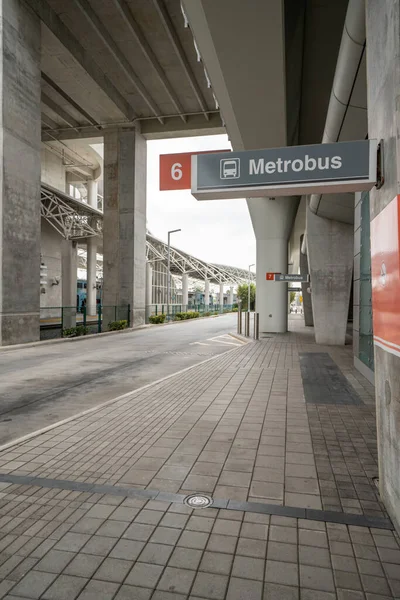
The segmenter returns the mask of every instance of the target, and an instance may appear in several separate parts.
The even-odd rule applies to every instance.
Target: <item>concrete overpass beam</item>
[[[0,207],[1,228],[0,233],[0,346],[39,340],[40,228],[41,121],[40,84],[41,38],[39,18],[30,11],[22,0],[0,0],[1,73],[0,78],[0,166],[1,170]]]
[[[316,342],[325,345],[345,345],[345,340],[353,269],[354,239],[353,226],[348,224],[317,216],[307,206],[307,237],[308,259],[311,278],[312,306]]]
[[[104,214],[103,237],[104,258],[103,269],[103,306],[131,306],[131,325],[136,326],[145,323],[146,251],[146,141],[139,132],[132,130],[106,133],[104,137]],[[108,323],[109,318],[105,311],[103,322]]]

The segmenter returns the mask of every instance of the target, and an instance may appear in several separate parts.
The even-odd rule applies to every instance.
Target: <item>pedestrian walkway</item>
[[[293,332],[283,335],[272,335],[232,350],[168,379],[135,392],[0,452],[0,598],[62,600],[185,600],[382,600],[400,598],[400,543],[381,501],[374,480],[378,476],[373,387],[353,368],[351,348],[315,346],[311,330],[292,319]],[[209,503],[207,508],[193,508],[184,503],[192,495],[197,506]]]

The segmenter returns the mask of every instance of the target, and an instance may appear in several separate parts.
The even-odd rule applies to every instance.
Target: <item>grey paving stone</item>
[[[335,583],[338,588],[350,589],[357,590],[361,590],[362,588],[359,576],[357,572],[342,571],[334,569],[334,575]]]
[[[211,531],[214,525],[215,520],[212,518],[203,517],[199,516],[191,516],[186,526],[187,530],[207,532]]]
[[[152,600],[183,600],[187,598],[187,596],[185,595],[169,592],[156,590],[152,596]]]
[[[199,569],[200,571],[204,571],[210,573],[214,573],[224,575],[229,575],[231,568],[233,559],[232,555],[228,554],[209,552],[205,552],[202,559]]]
[[[231,577],[229,583],[228,594],[227,592],[226,600],[262,600],[263,588],[262,583],[258,581],[254,581],[249,579],[242,579]]]
[[[112,538],[108,537],[94,535],[91,538],[82,549],[81,552],[89,554],[97,555],[102,556],[107,556],[112,549],[116,542],[116,538]]]
[[[112,520],[119,521],[123,521],[131,523],[138,514],[140,509],[139,508],[120,506],[116,508],[112,514]]]
[[[36,571],[30,571],[13,589],[13,595],[23,598],[39,599],[48,587],[50,586],[57,576],[53,574]]]
[[[133,566],[133,562],[127,560],[112,558],[106,558],[102,563],[98,569],[93,576],[94,579],[100,579],[104,581],[108,581],[118,583],[122,583],[124,580],[127,574]]]
[[[158,544],[148,543],[143,550],[138,560],[141,562],[149,563],[153,564],[166,565],[173,550],[173,546],[166,545],[162,544]]]
[[[180,548],[175,548],[171,557],[168,564],[169,566],[193,570],[197,570],[199,564],[202,557],[202,551],[200,550],[185,548]]]
[[[183,528],[187,522],[189,517],[184,514],[176,514],[169,512],[163,518],[160,523],[161,526],[173,528]]]
[[[149,600],[152,594],[152,590],[150,589],[127,585],[122,585],[117,594],[114,600]]]
[[[400,565],[400,550],[382,547],[378,547],[378,553],[381,560],[383,562],[391,563]]]
[[[153,565],[146,563],[136,563],[130,572],[124,583],[130,585],[147,588],[155,588],[158,580],[163,570],[163,567],[158,565]]]
[[[72,552],[61,551],[55,550],[50,550],[44,558],[35,565],[35,570],[44,571],[50,573],[61,573],[68,564],[76,555]]]
[[[313,547],[328,548],[328,541],[326,533],[322,531],[315,531],[311,530],[299,529],[299,544],[312,546]]]
[[[339,589],[338,588],[337,593],[338,600],[365,600],[365,597],[364,592],[352,590],[347,590]]]
[[[327,568],[331,568],[331,563],[330,554],[328,550],[323,548],[314,548],[310,546],[303,546],[299,545],[299,562],[306,565],[313,566],[317,566]]]
[[[326,591],[335,591],[335,587],[331,570],[329,569],[313,566],[304,565],[300,564],[300,585],[305,588]]]
[[[138,523],[132,523],[126,530],[123,535],[123,538],[139,541],[147,541],[152,534],[155,528],[153,525],[142,524]]]
[[[137,515],[135,519],[135,523],[141,523],[151,525],[157,525],[160,521],[164,515],[164,512],[152,510],[148,510],[144,509]]]
[[[288,563],[288,562],[277,561],[267,560],[266,564],[265,581],[272,583],[275,583],[294,586],[298,584],[298,568],[297,564]]]
[[[216,519],[213,529],[213,534],[216,534],[230,536],[238,536],[241,528],[241,523],[237,521],[231,520],[220,519]]]
[[[194,532],[184,531],[179,539],[177,545],[188,548],[199,549],[203,549],[206,545],[209,538],[209,534],[202,532]]]
[[[299,596],[299,591],[298,587],[293,587],[284,585],[269,583],[265,583],[263,600],[298,600]]]
[[[119,587],[117,583],[108,582],[104,581],[99,581],[93,580],[89,581],[87,585],[79,596],[77,600],[113,600],[114,597]]]
[[[337,600],[335,593],[318,590],[319,591],[301,588],[300,592],[300,596],[301,600]]]
[[[192,590],[192,595],[197,596],[195,595],[212,600],[224,600],[225,594],[229,579],[227,576],[199,572],[196,577]]]
[[[106,519],[115,511],[115,506],[111,506],[106,504],[97,503],[86,513],[86,518],[91,518]]]
[[[293,544],[287,544],[279,542],[275,542],[271,541],[268,545],[267,559],[287,562],[291,562],[298,563],[298,554],[297,545]]]
[[[158,544],[175,545],[181,533],[179,529],[163,527],[159,526],[154,531],[150,538],[150,542]]]
[[[145,545],[145,542],[140,542],[140,541],[120,539],[111,550],[110,555],[111,558],[118,558],[130,560],[135,560],[139,555]]]
[[[167,567],[164,572],[157,586],[157,589],[182,594],[188,594],[193,582],[196,572],[191,570],[169,567]]]
[[[104,519],[93,518],[85,516],[81,519],[71,528],[71,532],[89,534],[94,534],[104,522]]]
[[[88,579],[84,578],[61,574],[47,590],[42,597],[45,600],[75,600],[88,581]]]
[[[103,560],[103,556],[97,556],[81,553],[75,555],[75,557],[68,565],[64,570],[64,574],[87,578],[91,578],[94,572],[96,571]]]
[[[251,523],[244,522],[240,531],[241,538],[242,537],[253,539],[267,540],[268,536],[269,526],[267,525],[263,525]]]
[[[122,536],[122,535],[129,525],[129,523],[127,522],[120,521],[106,520],[100,527],[95,534],[102,536],[113,537],[118,538]]]
[[[267,545],[267,542],[262,540],[255,540],[241,537],[239,538],[236,551],[238,555],[248,556],[252,556],[258,558],[265,558]]]
[[[271,525],[270,528],[270,534],[269,538],[271,541],[284,542],[282,543],[297,544],[297,532],[296,528]]]
[[[56,550],[68,551],[73,552],[77,552],[87,543],[91,536],[87,534],[78,533],[74,533],[66,533],[57,543],[54,548]]]
[[[374,575],[366,575],[362,574],[361,577],[363,587],[365,591],[377,594],[386,595],[390,596],[391,592],[387,582],[385,578],[373,576]]]
[[[259,580],[262,581],[264,577],[264,560],[251,557],[236,556],[234,560],[232,572],[232,576],[244,579],[248,578],[249,579]]]

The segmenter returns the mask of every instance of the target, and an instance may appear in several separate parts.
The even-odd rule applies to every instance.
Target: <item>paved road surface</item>
[[[109,336],[101,336],[74,343],[44,345],[18,350],[0,351],[0,445],[154,381],[235,347],[239,342],[227,335],[236,328],[236,316],[231,314],[216,318],[204,319]]]

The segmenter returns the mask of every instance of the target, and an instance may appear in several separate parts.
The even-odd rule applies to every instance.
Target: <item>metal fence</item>
[[[40,339],[42,340],[66,337],[73,337],[99,333],[113,329],[116,326],[113,323],[121,321],[126,321],[126,326],[130,328],[131,318],[131,314],[130,305],[118,306],[104,306],[99,303],[95,309],[88,311],[85,305],[81,311],[78,311],[76,306],[48,307],[44,307],[40,309]]]
[[[207,306],[203,304],[194,304],[190,305],[174,304],[169,305],[169,311],[167,315],[167,304],[155,304],[146,306],[146,320],[148,323],[150,316],[166,315],[166,320],[174,320],[179,313],[194,312],[198,312],[201,317],[215,315],[232,312],[238,305],[225,305],[215,304]]]
[[[243,311],[239,311],[237,315],[237,333],[246,337],[253,337],[253,339],[258,340],[259,338],[259,313],[253,312]]]

